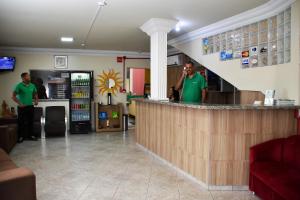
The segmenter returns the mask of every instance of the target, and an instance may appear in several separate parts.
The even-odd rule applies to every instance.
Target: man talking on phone
[[[186,63],[183,71],[179,80],[176,85],[176,90],[178,90],[182,89],[181,97],[181,101],[189,103],[201,103],[205,102],[206,95],[207,83],[205,79],[200,73],[196,72],[195,71],[194,63],[193,62],[189,62],[187,63]]]

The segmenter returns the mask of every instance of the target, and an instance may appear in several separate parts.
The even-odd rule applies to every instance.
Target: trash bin
[[[128,129],[128,114],[123,114],[123,131],[127,131]]]

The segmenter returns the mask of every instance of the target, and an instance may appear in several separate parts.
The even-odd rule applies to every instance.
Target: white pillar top
[[[176,25],[179,22],[175,20],[174,20],[158,18],[151,18],[140,27],[141,30],[146,33],[150,36],[154,33],[158,32],[162,32],[167,33],[171,31]]]

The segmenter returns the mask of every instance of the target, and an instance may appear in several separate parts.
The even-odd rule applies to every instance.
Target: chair
[[[41,107],[34,107],[34,115],[33,128],[33,132],[35,136],[40,137],[41,137],[42,128],[43,112],[43,108]]]
[[[300,147],[300,135],[294,135],[287,138],[280,138],[271,140],[254,146],[250,148],[250,167],[249,186],[249,190],[255,192],[256,195],[262,199],[267,200],[300,200],[300,172],[300,161],[299,157]]]
[[[1,199],[6,200],[37,200],[36,189],[36,177],[32,170],[22,167],[18,167],[11,159],[5,151],[0,148],[0,189]]]
[[[48,106],[50,107],[46,107],[45,124],[44,130],[45,130],[46,137],[51,136],[64,136],[66,132],[66,128],[65,111],[65,107],[63,106]]]
[[[0,148],[4,149],[7,153],[9,153],[15,145],[17,142],[18,135],[17,134],[18,125],[17,124],[17,118],[0,118]]]

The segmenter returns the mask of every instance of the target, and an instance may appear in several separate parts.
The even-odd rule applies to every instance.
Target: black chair
[[[33,128],[33,132],[36,137],[41,137],[42,125],[43,109],[42,107],[34,107],[34,115]]]
[[[65,114],[65,107],[63,106],[48,106],[50,107],[46,107],[45,121],[45,125],[44,129],[45,131],[46,137],[53,136],[65,136],[66,129]]]

